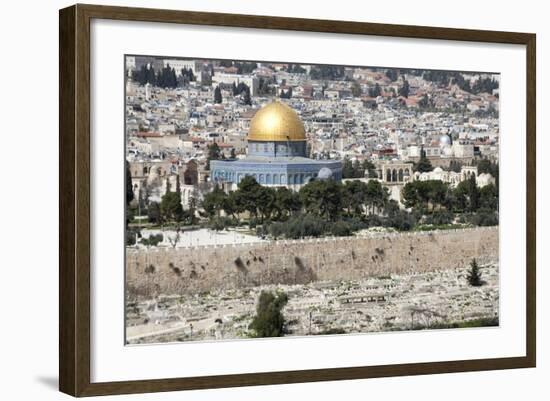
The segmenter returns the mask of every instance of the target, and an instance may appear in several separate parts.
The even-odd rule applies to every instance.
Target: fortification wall
[[[188,248],[152,248],[147,250],[128,247],[126,273],[128,289],[132,295],[173,294],[193,293],[218,289],[231,289],[278,283],[291,284],[304,284],[312,281],[337,280],[354,280],[375,276],[433,271],[467,266],[474,257],[481,262],[498,260],[498,227],[409,233],[382,234],[360,237],[348,237],[290,241],[276,241],[237,245],[211,246]]]

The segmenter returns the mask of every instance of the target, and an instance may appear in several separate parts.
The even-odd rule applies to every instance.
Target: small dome
[[[333,177],[333,173],[332,170],[326,167],[322,167],[318,173],[318,179],[323,180],[327,180],[332,178]]]
[[[292,141],[306,141],[305,128],[297,113],[289,106],[278,101],[274,101],[257,111],[251,121],[248,137],[248,141],[277,141],[281,142]]]
[[[448,135],[442,135],[441,137],[440,135],[439,142],[440,146],[446,146],[450,145],[450,139]]]
[[[435,173],[442,173],[443,171],[441,167],[437,167],[432,171]]]

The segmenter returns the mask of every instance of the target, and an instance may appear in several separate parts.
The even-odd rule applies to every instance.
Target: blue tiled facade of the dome
[[[332,178],[339,181],[342,177],[342,169],[340,161],[328,160],[317,160],[300,157],[248,157],[241,160],[225,161],[215,160],[211,161],[211,181],[221,183],[230,183],[236,185],[246,176],[253,176],[257,182],[263,185],[284,186],[291,187],[300,186],[306,184],[311,180],[317,178],[319,171],[323,168],[329,168],[332,172]]]

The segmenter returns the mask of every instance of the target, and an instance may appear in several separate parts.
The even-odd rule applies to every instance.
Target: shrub
[[[164,238],[162,233],[157,233],[159,234],[152,234],[147,238],[141,238],[140,243],[146,246],[156,246],[161,242],[162,242]]]
[[[132,246],[136,244],[136,235],[137,237],[137,238],[141,238],[141,234],[139,229],[134,228],[130,228],[126,230],[126,246]]]
[[[398,210],[391,215],[387,217],[386,222],[386,226],[394,228],[401,231],[409,231],[415,226],[417,222],[417,218],[415,214],[402,210]]]
[[[221,231],[227,228],[227,227],[234,226],[235,224],[234,220],[228,217],[214,217],[210,219],[208,223],[208,227],[212,229],[217,231]]]
[[[337,236],[348,236],[352,234],[352,228],[350,223],[343,221],[337,221],[331,224],[331,231],[332,235]]]
[[[425,224],[438,225],[445,225],[450,224],[453,222],[454,218],[454,214],[448,211],[437,211],[425,217],[424,222]]]
[[[494,226],[499,224],[498,214],[488,209],[483,208],[478,210],[477,212],[471,214],[466,217],[467,221],[472,224],[478,226]]]
[[[249,328],[254,331],[254,337],[278,337],[283,335],[284,321],[282,310],[288,301],[288,296],[283,292],[274,293],[269,291],[262,291],[259,298],[255,316]]]

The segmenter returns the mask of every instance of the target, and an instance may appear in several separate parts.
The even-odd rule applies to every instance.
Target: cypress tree
[[[219,86],[217,86],[214,92],[214,102],[218,104],[221,104],[222,102],[222,97],[221,90]]]
[[[181,188],[180,179],[179,175],[176,175],[176,193],[181,194]]]
[[[470,269],[468,273],[467,279],[470,286],[478,287],[483,285],[483,281],[481,279],[481,273],[479,269],[479,267],[475,258],[474,258],[470,264]]]
[[[130,166],[128,161],[126,161],[126,205],[129,205],[130,203],[134,198],[134,194],[133,190],[131,177]]]
[[[244,103],[247,105],[251,105],[251,100],[250,89],[247,87],[244,92]]]

